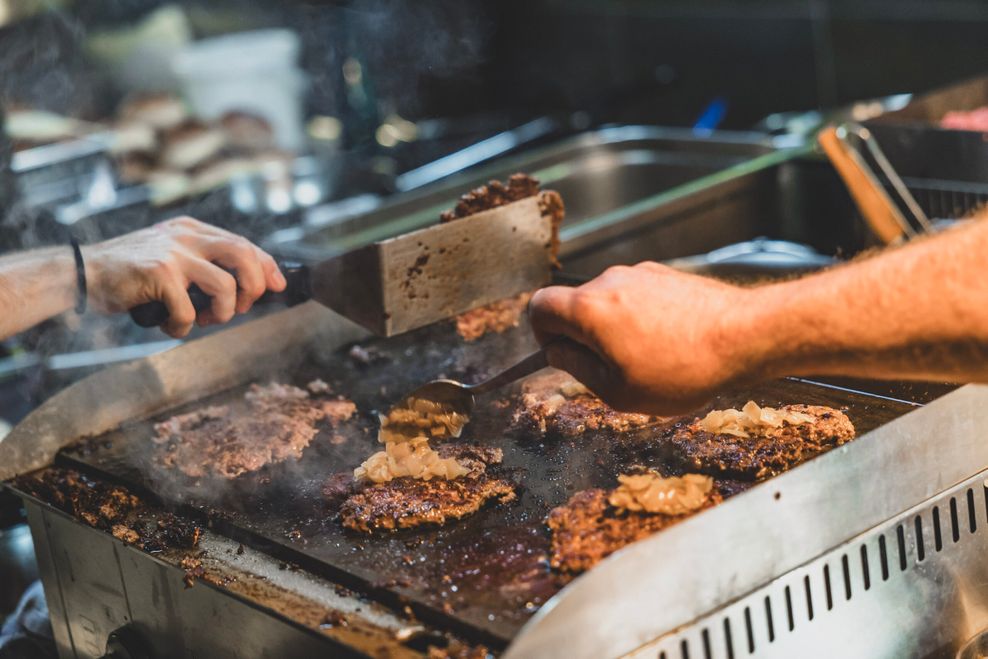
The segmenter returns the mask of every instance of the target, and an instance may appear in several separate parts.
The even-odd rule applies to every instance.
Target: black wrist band
[[[70,241],[74,255],[76,267],[77,287],[77,300],[75,312],[80,315],[84,314],[86,310],[88,296],[85,266],[79,242],[74,236]]]

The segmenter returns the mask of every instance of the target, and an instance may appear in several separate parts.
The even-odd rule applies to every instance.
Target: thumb
[[[606,401],[611,393],[613,380],[611,366],[595,352],[586,346],[571,339],[559,338],[550,341],[543,346],[549,365],[569,373],[593,392]]]

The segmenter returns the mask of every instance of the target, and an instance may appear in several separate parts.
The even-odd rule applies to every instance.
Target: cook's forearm
[[[988,382],[988,222],[983,221],[868,259],[797,281],[770,286],[752,292],[752,310],[744,328],[752,337],[748,358],[765,375],[841,375],[866,377]]]
[[[8,337],[67,310],[74,306],[77,290],[74,258],[69,247],[53,247],[0,257],[0,339]]]

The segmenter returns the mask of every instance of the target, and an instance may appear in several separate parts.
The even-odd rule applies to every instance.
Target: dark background
[[[983,0],[714,0],[684,1],[508,0],[490,3],[477,0],[396,2],[369,0],[346,2],[185,2],[196,36],[280,24],[298,30],[304,42],[303,66],[314,80],[309,97],[311,112],[343,117],[350,145],[367,143],[378,117],[393,111],[411,119],[449,117],[462,118],[465,132],[506,128],[538,115],[572,116],[581,123],[630,122],[690,126],[714,98],[727,103],[723,128],[748,128],[770,113],[826,107],[897,92],[919,91],[988,71],[988,3]],[[6,28],[0,36],[2,98],[95,117],[108,113],[118,98],[90,69],[78,43],[87,30],[132,23],[163,3],[146,0],[85,0]],[[352,107],[340,70],[346,57],[361,62],[372,109]]]

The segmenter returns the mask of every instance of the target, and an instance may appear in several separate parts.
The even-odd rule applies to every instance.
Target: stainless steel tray
[[[615,224],[630,228],[628,221],[644,209],[664,202],[657,195],[678,191],[685,193],[712,177],[730,176],[735,169],[780,158],[779,144],[757,133],[714,133],[702,138],[687,130],[637,126],[620,126],[586,133],[529,153],[500,160],[482,168],[467,171],[369,210],[365,206],[355,211],[337,207],[311,209],[302,227],[275,233],[264,243],[267,248],[281,256],[305,260],[315,260],[435,222],[440,212],[454,205],[459,194],[496,178],[502,178],[521,170],[540,178],[544,186],[559,191],[567,203],[567,219],[563,231],[564,255],[595,241],[600,232]]]

